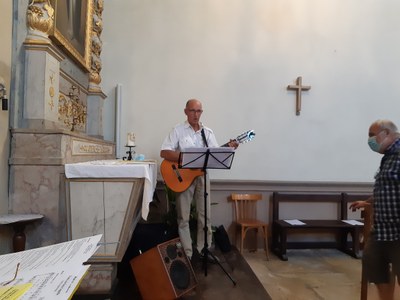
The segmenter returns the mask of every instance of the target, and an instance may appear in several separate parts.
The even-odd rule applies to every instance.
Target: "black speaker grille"
[[[197,285],[197,281],[189,260],[185,253],[182,245],[178,237],[177,239],[171,240],[162,244],[158,245],[158,249],[162,260],[163,260],[165,269],[168,274],[171,285],[173,288],[176,296],[179,297],[187,292],[193,288]]]
[[[188,267],[183,262],[179,260],[176,260],[172,262],[170,269],[170,274],[171,280],[176,289],[184,290],[188,288],[190,283],[190,273]]]
[[[177,256],[177,246],[174,244],[170,244],[172,245],[168,245],[166,251],[168,257],[172,260],[174,260]]]

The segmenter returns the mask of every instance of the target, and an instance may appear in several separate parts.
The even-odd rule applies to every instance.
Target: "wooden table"
[[[0,225],[10,225],[14,228],[13,245],[13,252],[17,252],[25,250],[26,235],[24,231],[26,226],[27,225],[43,218],[44,216],[40,214],[8,214],[4,215],[0,215]]]

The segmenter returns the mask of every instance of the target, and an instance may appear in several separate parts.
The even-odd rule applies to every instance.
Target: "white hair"
[[[398,128],[397,127],[392,121],[384,119],[380,120],[378,120],[373,123],[377,124],[381,129],[387,129],[391,132],[398,132]]]

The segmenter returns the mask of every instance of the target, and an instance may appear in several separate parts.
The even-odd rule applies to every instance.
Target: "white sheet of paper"
[[[344,222],[351,225],[363,225],[365,224],[361,222],[356,220],[341,220]]]
[[[292,225],[305,225],[307,224],[301,221],[296,219],[291,219],[293,220],[283,220],[286,222]]]
[[[69,299],[75,291],[90,265],[83,265],[95,252],[98,248],[98,244],[102,235],[97,235],[91,237],[83,238],[49,246],[37,248],[10,254],[0,255],[0,286],[14,278],[16,272],[17,264],[20,264],[16,278],[5,286],[11,286],[23,284],[32,283],[33,285],[19,300],[50,299]]]
[[[234,149],[230,147],[216,147],[214,148],[187,148],[182,151],[181,164],[183,168],[195,168],[200,169],[204,167],[206,156],[207,151],[209,152],[207,164],[206,168],[215,169],[227,169],[231,166],[234,154]]]

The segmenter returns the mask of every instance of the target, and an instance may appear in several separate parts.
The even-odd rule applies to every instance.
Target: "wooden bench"
[[[333,248],[336,248],[356,258],[361,258],[360,247],[360,237],[364,226],[360,224],[350,224],[341,220],[347,220],[348,202],[355,199],[344,193],[332,193],[326,194],[318,193],[286,193],[274,192],[272,196],[273,213],[272,220],[272,251],[283,260],[288,260],[287,253],[287,249]],[[288,234],[292,233],[303,234],[309,234],[310,232],[317,233],[331,233],[335,234],[335,241],[331,242],[312,241],[290,242],[287,241]],[[286,218],[280,211],[281,205],[289,205],[294,207],[290,209],[290,215],[292,216],[297,214],[298,218]],[[322,210],[317,210],[315,206],[325,205],[330,209]],[[299,206],[308,205],[301,208],[306,210],[307,217],[301,218],[301,214],[304,215]],[[327,210],[336,212],[336,216],[327,216]],[[351,243],[348,242],[349,233],[351,236]],[[298,221],[304,225],[294,225]],[[357,200],[362,200],[363,198],[357,198]],[[368,197],[364,195],[364,200]]]

